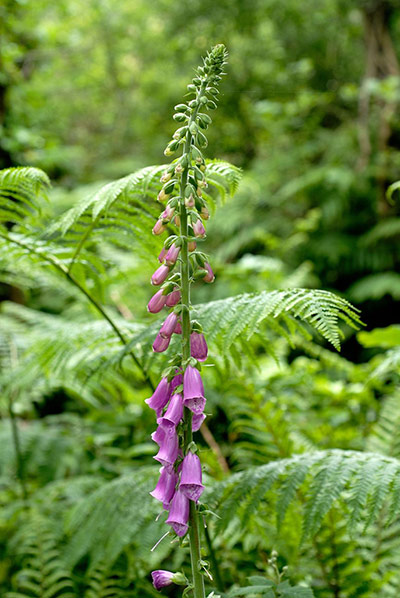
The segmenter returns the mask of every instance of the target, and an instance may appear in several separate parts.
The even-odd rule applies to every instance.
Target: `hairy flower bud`
[[[169,222],[172,218],[174,214],[175,210],[175,208],[168,205],[167,205],[164,211],[162,212],[161,217],[163,221],[167,221]]]
[[[171,266],[175,264],[181,249],[181,248],[176,246],[175,244],[172,244],[167,253],[165,257],[165,261],[168,266]]]
[[[188,244],[188,248],[190,252],[194,251],[195,250],[197,246],[196,241],[189,241]]]
[[[188,208],[193,208],[195,205],[195,200],[192,193],[191,195],[190,193],[189,197],[186,197],[185,200],[185,206]]]
[[[209,211],[207,207],[206,206],[202,206],[201,208],[201,212],[200,213],[203,220],[208,220],[209,218]]]
[[[169,199],[170,195],[165,193],[164,189],[161,189],[157,197],[157,200],[161,202],[167,201]]]
[[[161,264],[164,260],[165,256],[167,252],[167,249],[163,247],[158,257],[158,260]]]
[[[174,331],[178,320],[178,315],[173,312],[169,314],[161,327],[159,334],[162,338],[170,338]]]
[[[198,360],[198,361],[202,362],[206,360],[208,355],[208,349],[206,341],[204,336],[202,333],[192,332],[190,337],[191,349],[191,356]]]
[[[175,288],[172,292],[167,295],[166,298],[165,305],[168,307],[173,307],[178,304],[181,299],[181,293],[179,289]]]
[[[162,219],[158,219],[152,230],[153,234],[155,235],[159,235],[163,233],[166,229],[163,223]]]
[[[208,262],[204,262],[204,267],[207,271],[207,275],[203,277],[204,282],[208,283],[212,283],[214,281],[215,277],[210,265]]]
[[[150,300],[148,304],[147,308],[150,313],[158,313],[162,310],[166,303],[166,300],[167,296],[163,294],[163,290],[159,290]]]
[[[168,276],[169,274],[169,268],[168,266],[163,264],[154,272],[151,278],[151,282],[154,286],[158,286],[164,282]]]
[[[154,352],[163,352],[168,348],[170,341],[170,337],[162,337],[159,333],[156,337],[152,347]]]
[[[195,236],[199,238],[201,238],[205,237],[206,233],[203,223],[202,223],[201,219],[198,219],[194,222],[192,222],[193,231]]]
[[[160,179],[160,182],[164,183],[169,181],[172,177],[172,173],[167,171],[165,171],[162,175]]]

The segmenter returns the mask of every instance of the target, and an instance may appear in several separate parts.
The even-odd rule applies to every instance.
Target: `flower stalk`
[[[151,313],[157,313],[165,307],[172,308],[153,344],[153,351],[160,352],[167,350],[173,333],[181,334],[181,354],[172,358],[153,396],[146,402],[156,411],[159,427],[151,438],[160,445],[156,458],[163,466],[159,482],[151,494],[163,503],[164,510],[170,511],[166,522],[178,536],[182,537],[188,532],[191,558],[192,580],[190,585],[194,598],[205,598],[204,573],[208,574],[201,557],[201,537],[199,521],[198,502],[203,490],[201,464],[193,438],[193,430],[197,431],[205,417],[203,413],[206,401],[200,369],[208,354],[207,344],[199,323],[191,320],[190,288],[192,283],[202,278],[206,282],[213,282],[214,276],[204,253],[197,250],[197,242],[201,242],[206,233],[203,221],[209,217],[205,190],[207,186],[205,161],[200,148],[206,147],[207,140],[203,132],[212,121],[204,111],[216,108],[217,87],[222,75],[227,56],[226,48],[221,44],[214,47],[204,59],[188,89],[195,97],[186,104],[176,105],[174,119],[181,124],[165,151],[165,155],[172,155],[182,146],[182,155],[168,167],[161,177],[163,186],[158,195],[158,200],[167,203],[153,230],[154,235],[162,235],[167,223],[178,228],[178,232],[165,241],[163,250],[158,257],[161,264],[152,277],[151,283],[156,286],[163,285],[150,301],[148,308]],[[159,572],[155,572],[157,581],[156,589],[162,588]],[[173,574],[162,572],[168,582]],[[179,262],[179,272],[173,272]]]

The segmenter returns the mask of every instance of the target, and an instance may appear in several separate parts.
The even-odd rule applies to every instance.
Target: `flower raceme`
[[[160,236],[168,229],[170,235],[158,256],[159,266],[151,277],[152,285],[162,287],[149,299],[148,312],[156,314],[165,308],[169,311],[153,343],[155,353],[166,351],[174,334],[181,335],[181,351],[172,357],[151,397],[145,401],[155,412],[158,426],[151,436],[160,449],[154,458],[162,465],[158,482],[151,495],[161,502],[168,515],[166,522],[179,537],[183,537],[191,526],[195,535],[199,537],[197,504],[203,491],[201,462],[191,434],[199,430],[205,418],[204,410],[206,402],[200,369],[208,354],[207,342],[198,323],[191,321],[190,284],[199,280],[209,283],[214,282],[214,274],[206,256],[196,248],[206,235],[204,223],[209,217],[207,202],[207,168],[201,149],[208,145],[204,132],[212,121],[206,111],[215,109],[218,92],[217,87],[222,75],[227,56],[225,46],[217,45],[207,54],[188,88],[193,97],[187,103],[176,105],[174,118],[180,125],[163,153],[170,157],[181,147],[183,153],[165,168],[160,180],[162,186],[157,199],[164,204],[161,215],[153,226],[153,235]],[[172,583],[188,583],[181,575],[158,569],[152,573],[154,587],[158,590]],[[204,585],[201,576],[193,569],[193,591],[196,598],[204,598]],[[193,564],[201,561],[199,547],[193,542],[193,534],[188,535]],[[176,347],[180,341],[175,341],[172,346]]]

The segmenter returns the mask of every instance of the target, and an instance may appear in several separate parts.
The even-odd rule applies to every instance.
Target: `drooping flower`
[[[154,272],[151,278],[151,283],[156,286],[158,286],[164,282],[168,276],[169,274],[169,270],[170,270],[168,266],[163,264]]]
[[[208,283],[212,283],[214,281],[215,277],[215,276],[209,263],[205,261],[204,266],[205,270],[207,270],[207,274],[203,277],[204,282]]]
[[[206,415],[203,413],[199,414],[193,414],[192,417],[192,431],[195,432],[199,430],[203,422],[206,418]]]
[[[161,290],[157,291],[150,300],[148,304],[147,308],[150,313],[158,313],[162,310],[166,303],[166,296],[167,295],[163,294],[163,290],[159,289]]]
[[[200,459],[197,455],[189,451],[189,452],[184,458],[182,466],[180,486],[179,487],[182,493],[191,500],[197,502],[201,495],[204,489],[202,482],[202,472]]]
[[[167,433],[174,433],[176,427],[182,418],[183,416],[183,399],[181,394],[177,393],[172,396],[169,404],[164,416],[158,419],[157,422]]]
[[[167,317],[160,329],[159,335],[163,338],[170,338],[174,331],[178,320],[178,315],[173,312],[171,312]]]
[[[202,333],[192,332],[190,337],[191,349],[191,356],[198,360],[198,361],[202,362],[206,360],[208,355],[208,347],[204,336]]]
[[[151,573],[152,577],[153,585],[157,591],[173,583],[180,585],[187,585],[187,580],[185,576],[180,572],[174,573],[164,570],[156,570]]]
[[[181,293],[179,289],[175,287],[175,288],[172,292],[167,295],[166,299],[166,303],[165,303],[167,307],[172,307],[179,303],[179,302],[181,298]]]
[[[159,235],[163,233],[166,229],[165,225],[164,227],[163,221],[162,219],[158,219],[152,230],[153,234],[155,235]]]
[[[174,333],[177,334],[182,334],[182,328],[181,323],[182,322],[178,321],[175,328]]]
[[[188,529],[189,509],[189,499],[178,489],[175,493],[170,506],[169,515],[166,521],[167,524],[171,525],[177,535],[181,537],[185,535]]]
[[[204,389],[200,373],[196,368],[189,365],[185,370],[183,382],[184,402],[184,406],[188,407],[194,414],[200,414],[203,412],[206,401],[204,394]]]
[[[160,590],[164,587],[171,585],[173,582],[173,573],[169,571],[163,570],[156,570],[151,573],[152,577],[153,585],[156,590]]]
[[[165,261],[168,266],[171,266],[175,264],[177,260],[181,248],[176,246],[175,244],[172,244],[168,250],[168,251],[165,257]]]
[[[157,411],[164,408],[168,401],[170,397],[170,384],[167,378],[163,377],[154,391],[152,396],[145,401],[151,409]]]
[[[173,471],[167,469],[163,467],[161,471],[159,479],[154,490],[149,493],[158,500],[163,503],[163,507],[166,511],[169,508],[170,502],[175,492],[175,490],[178,480],[178,474]]]
[[[183,376],[182,374],[178,374],[174,376],[174,377],[171,381],[171,395],[173,394],[175,390],[178,386],[182,385],[183,381]]]
[[[152,347],[154,352],[163,352],[168,348],[170,341],[170,337],[167,336],[163,337],[159,334],[158,334],[155,339]]]
[[[160,448],[156,456],[153,458],[158,461],[167,469],[171,471],[178,456],[178,450],[179,446],[178,437],[175,432],[172,434],[166,434],[163,440],[160,445]]]
[[[163,430],[159,425],[157,428],[151,435],[152,440],[160,446],[164,440],[165,436],[165,430]],[[161,415],[162,411],[162,409],[160,409],[158,414],[156,415]],[[194,417],[193,416],[192,423],[193,424],[193,423]],[[193,431],[193,426],[192,424],[192,429]]]
[[[206,231],[202,222],[200,218],[194,222],[192,224],[194,235],[199,238],[201,238],[205,237],[206,233]]]

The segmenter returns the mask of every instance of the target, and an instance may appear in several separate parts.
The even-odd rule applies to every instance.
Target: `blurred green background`
[[[360,308],[365,330],[357,333],[345,326],[341,356],[319,337],[297,338],[292,346],[271,321],[259,330],[232,354],[210,344],[211,368],[204,368],[209,411],[208,428],[199,439],[209,492],[232,473],[316,450],[370,451],[399,460],[398,430],[400,423],[399,378],[400,210],[396,192],[388,199],[387,188],[400,178],[400,2],[396,0],[150,0],[1,0],[0,5],[0,168],[29,164],[46,170],[53,182],[49,203],[44,203],[42,221],[28,221],[32,235],[41,234],[55,218],[106,183],[149,165],[167,162],[162,152],[176,127],[172,115],[201,56],[215,43],[223,42],[231,53],[205,155],[230,162],[244,171],[240,187],[208,222],[206,247],[217,275],[215,284],[195,287],[194,303],[213,301],[241,293],[305,287],[334,291]],[[76,597],[105,598],[156,596],[149,579],[151,568],[187,569],[187,552],[165,542],[154,554],[149,551],[166,527],[153,521],[158,509],[147,495],[157,472],[152,458],[154,419],[142,402],[151,393],[142,372],[126,358],[122,370],[114,367],[122,348],[92,306],[64,278],[23,256],[14,262],[11,254],[1,256],[0,285],[0,441],[0,589],[9,598],[61,598],[74,584]],[[290,508],[281,530],[275,528],[275,496],[263,502],[242,522],[234,517],[224,533],[217,533],[211,517],[210,530],[225,590],[253,574],[272,575],[268,560],[272,549],[278,549],[280,567],[288,564],[292,583],[307,582],[318,598],[398,598],[400,591],[400,524],[396,514],[387,527],[385,495],[376,487],[374,496],[385,512],[366,535],[361,515],[356,535],[350,535],[346,521],[348,505],[342,496],[323,520],[317,534],[300,545],[303,508],[309,496],[307,489]],[[130,253],[99,233],[88,247],[104,268],[98,287],[83,266],[75,265],[74,275],[97,297],[130,339],[153,324],[146,311],[158,240],[133,243]],[[151,356],[147,338],[134,346],[152,383],[157,383],[163,360]],[[42,590],[25,572],[41,562]],[[64,590],[51,588],[46,570],[65,582]]]

